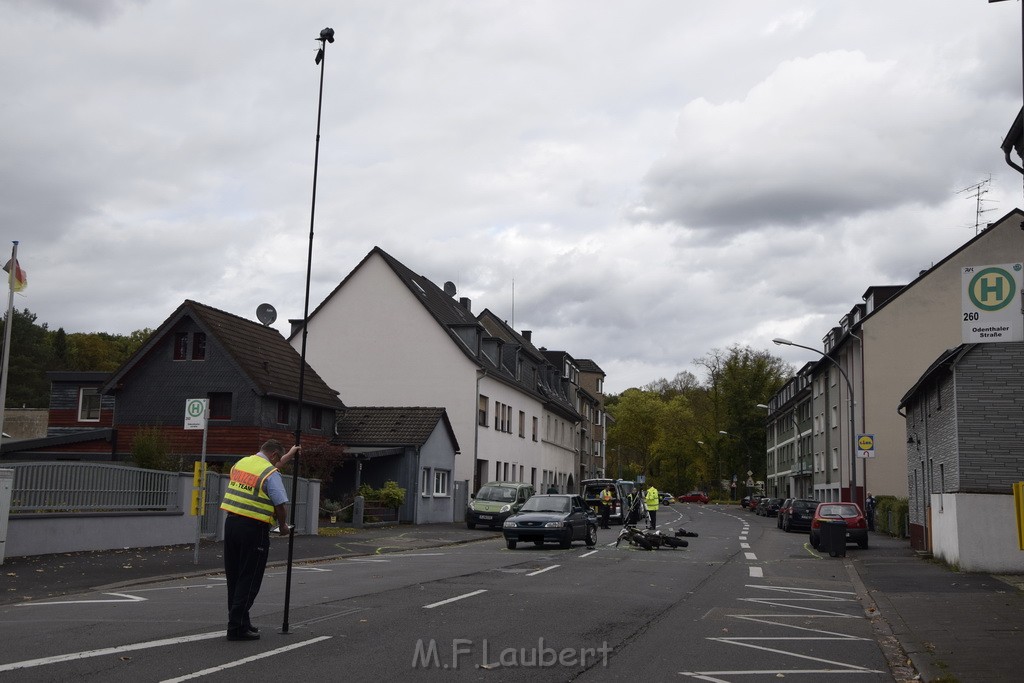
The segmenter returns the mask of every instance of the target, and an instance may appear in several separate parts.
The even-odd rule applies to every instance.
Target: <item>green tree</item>
[[[15,308],[13,312],[13,324],[11,328],[10,353],[8,364],[6,407],[46,408],[49,404],[49,381],[45,373],[53,366],[53,353],[46,324],[36,325],[37,316],[26,309],[20,311]],[[0,335],[6,335],[6,319],[0,327]]]

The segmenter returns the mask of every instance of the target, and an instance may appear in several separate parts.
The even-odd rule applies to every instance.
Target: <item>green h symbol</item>
[[[1005,279],[998,274],[994,273],[989,273],[980,279],[979,284],[980,291],[979,298],[983,301],[989,301],[989,294],[992,294],[997,302],[1003,300],[1003,288],[1005,284]]]

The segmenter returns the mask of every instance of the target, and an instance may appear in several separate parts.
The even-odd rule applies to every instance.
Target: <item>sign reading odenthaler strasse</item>
[[[1024,341],[1024,318],[1021,294],[1023,265],[1019,263],[997,265],[962,267],[962,339],[963,343],[1006,342]]]

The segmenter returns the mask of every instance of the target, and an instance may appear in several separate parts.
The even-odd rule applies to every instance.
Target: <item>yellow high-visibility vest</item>
[[[240,459],[231,469],[229,482],[221,506],[222,510],[262,521],[268,524],[273,523],[275,508],[263,487],[265,479],[277,469],[257,454]]]
[[[611,503],[613,498],[612,492],[606,489],[601,492],[601,501],[606,504]]]
[[[652,486],[646,491],[645,498],[646,509],[655,511],[659,509],[660,498],[657,490]]]

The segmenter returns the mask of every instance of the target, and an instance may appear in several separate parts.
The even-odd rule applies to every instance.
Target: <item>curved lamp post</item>
[[[849,403],[850,459],[850,496],[853,502],[859,503],[858,496],[856,491],[857,485],[855,461],[856,463],[856,456],[855,405],[853,385],[844,369],[835,359],[821,351],[812,347],[802,345],[783,338],[775,338],[771,341],[777,345],[784,345],[796,347],[808,350],[818,354],[833,364],[839,371],[847,385],[849,395],[848,399]]]

